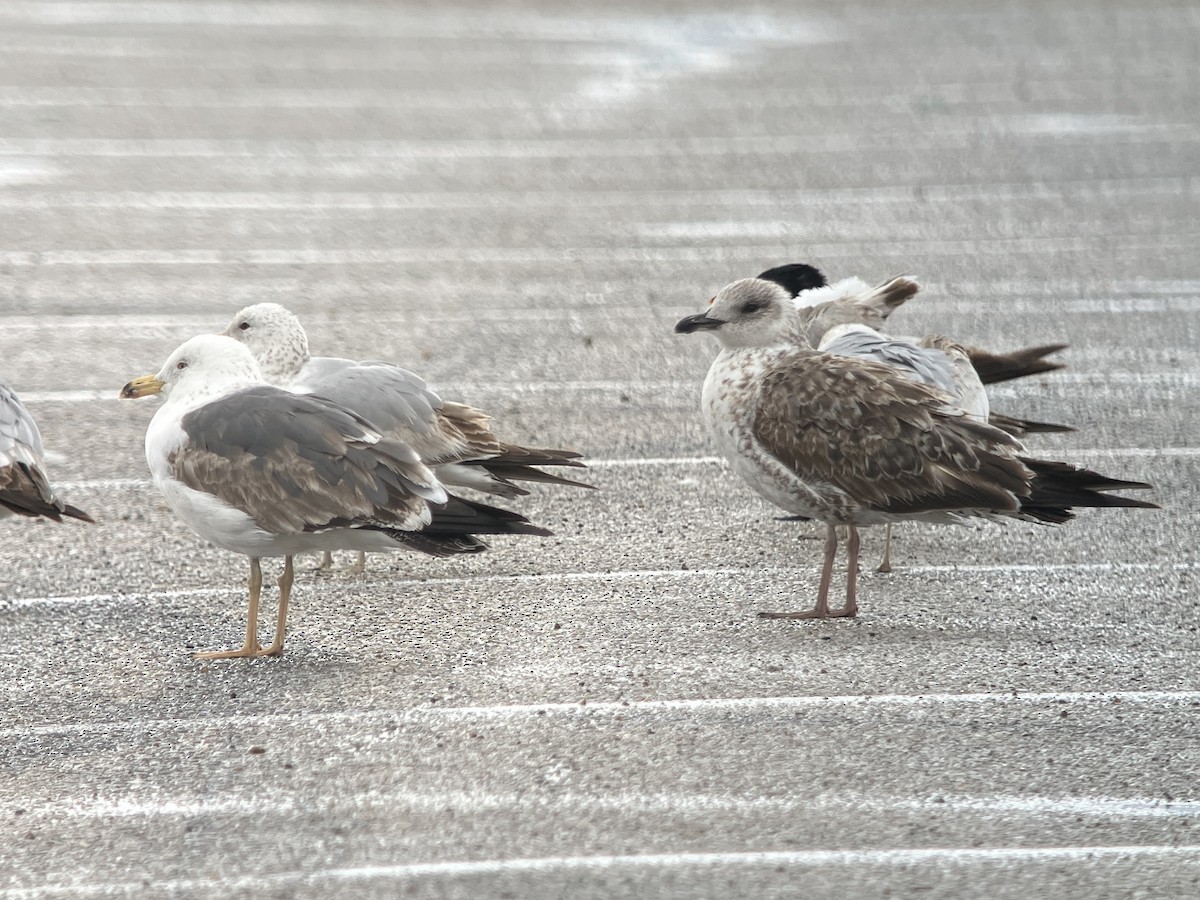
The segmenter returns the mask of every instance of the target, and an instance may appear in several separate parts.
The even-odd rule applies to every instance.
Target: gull
[[[551,534],[516,513],[451,496],[411,446],[386,438],[362,417],[326,398],[289,393],[266,384],[248,348],[226,336],[200,335],[177,347],[157,374],[141,376],[126,384],[119,395],[126,400],[161,393],[167,398],[148,426],[145,442],[147,460],[154,482],[173,511],[204,539],[250,559],[248,619],[245,641],[239,649],[195,654],[202,659],[273,656],[283,653],[286,617],[293,579],[293,555],[316,550],[346,549],[378,551],[415,550],[439,557],[488,549],[476,534]],[[257,619],[262,580],[260,558],[285,557],[274,640],[266,649],[257,643]]]
[[[1068,463],[1030,458],[1017,438],[967,414],[944,389],[909,378],[889,365],[865,359],[834,355],[803,345],[790,295],[773,282],[755,277],[734,282],[717,293],[706,312],[686,317],[675,325],[676,333],[710,331],[722,347],[703,384],[702,409],[720,452],[756,492],[790,514],[822,520],[827,527],[824,561],[815,606],[805,611],[759,613],[767,618],[819,618],[857,615],[856,586],[861,527],[907,521],[954,524],[978,517],[1060,524],[1073,518],[1072,507],[1127,507],[1158,508],[1156,504],[1106,492],[1150,488],[1147,483],[1119,480]],[[848,564],[845,606],[831,611],[827,600],[838,542],[836,526],[847,526]]]
[[[919,292],[919,283],[905,276],[896,276],[872,288],[855,276],[830,285],[818,269],[805,263],[793,263],[765,271],[756,278],[772,283],[789,295],[797,316],[798,344],[846,356],[855,356],[894,365],[908,377],[942,388],[951,394],[959,408],[1017,437],[1032,433],[1061,433],[1075,430],[1069,426],[1014,417],[990,410],[984,385],[1063,368],[1063,364],[1044,357],[1066,348],[1063,344],[1044,345],[1008,353],[996,353],[957,342],[943,336],[895,337],[881,333],[890,314]],[[884,553],[877,572],[892,572],[890,554],[892,531],[890,524],[885,529]]]
[[[530,448],[502,441],[491,431],[489,415],[469,405],[443,400],[415,373],[388,363],[311,356],[307,335],[296,315],[277,303],[256,303],[237,312],[224,334],[248,346],[269,383],[293,392],[322,395],[363,416],[386,436],[410,444],[435,471],[440,482],[506,498],[530,493],[516,482],[536,482],[592,488],[586,484],[543,471],[538,466],[585,467],[578,452],[562,449]],[[362,555],[356,570],[362,571]]]
[[[874,287],[853,276],[829,285],[823,274],[815,267],[801,262],[772,268],[758,275],[757,279],[771,282],[787,293],[795,310],[812,310],[806,318],[803,333],[808,346],[817,347],[827,330],[842,324],[863,324],[882,332],[885,324],[893,312],[918,293],[920,284],[906,276],[896,276]],[[1068,347],[1064,344],[1048,344],[1002,353],[960,343],[982,383],[986,385],[1053,371],[1064,368],[1066,364],[1045,358]]]
[[[44,449],[42,439],[34,419],[14,392],[0,381],[0,518],[6,518],[14,514],[29,517],[44,517],[60,523],[64,516],[94,524],[94,520],[85,512],[59,499],[50,485],[44,467]]]

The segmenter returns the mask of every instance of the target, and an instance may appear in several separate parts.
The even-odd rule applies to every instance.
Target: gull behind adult
[[[436,471],[438,479],[448,486],[468,488],[487,494],[511,497],[530,493],[518,482],[534,482],[592,488],[587,484],[541,470],[540,466],[584,468],[580,453],[568,449],[532,448],[506,442],[493,434],[488,414],[466,404],[443,400],[415,373],[388,363],[311,356],[306,330],[295,315],[277,303],[258,303],[240,310],[223,334],[245,344],[257,360],[267,382],[292,392],[322,395],[364,417],[388,437],[408,444]],[[360,555],[357,569],[361,571],[364,558]]]
[[[442,484],[409,445],[386,438],[364,418],[323,397],[294,394],[266,384],[248,348],[222,335],[199,335],[177,347],[157,374],[138,377],[123,387],[121,398],[136,398],[163,392],[167,399],[153,417],[145,438],[146,457],[155,483],[174,512],[207,541],[251,559],[246,640],[238,649],[195,654],[205,659],[280,655],[283,651],[287,610],[293,581],[293,556],[307,551],[341,549],[388,551],[408,549],[439,557],[488,549],[477,534],[551,534],[516,513],[448,495]],[[257,621],[262,577],[259,559],[284,556],[275,638],[268,648],[257,643]]]
[[[764,279],[744,279],[724,287],[710,303],[708,311],[679,320],[676,332],[711,331],[722,346],[703,383],[702,410],[721,453],[756,492],[791,514],[822,520],[827,527],[824,563],[815,606],[807,611],[759,614],[777,619],[857,615],[858,527],[909,520],[953,525],[974,517],[1007,518],[1058,525],[1072,518],[1074,506],[1157,508],[1157,504],[1107,492],[1151,488],[1145,483],[1115,479],[1067,463],[1029,458],[1014,436],[968,415],[945,390],[906,377],[893,367],[876,361],[834,355],[798,345],[795,310],[786,291]],[[831,611],[827,602],[840,525],[848,527],[848,568],[845,606]]]
[[[817,347],[827,330],[842,324],[863,324],[882,332],[887,330],[885,324],[893,313],[919,292],[919,284],[906,276],[897,276],[873,287],[855,276],[830,284],[818,268],[802,263],[792,263],[766,270],[757,279],[771,282],[787,293],[794,308],[815,310],[805,321],[803,332],[809,346]],[[1062,369],[1066,364],[1046,358],[1067,348],[1066,344],[1047,344],[1006,352],[992,351],[959,342],[983,384],[991,384]]]
[[[35,518],[44,517],[61,523],[64,516],[94,524],[92,517],[80,509],[61,500],[51,486],[45,471],[44,450],[42,439],[35,421],[15,392],[0,382],[0,519],[15,515]]]

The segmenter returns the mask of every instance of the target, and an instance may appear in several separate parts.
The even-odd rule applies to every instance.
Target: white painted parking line
[[[428,265],[433,263],[556,264],[567,262],[582,264],[712,262],[793,258],[796,252],[793,243],[723,245],[708,247],[684,246],[640,247],[443,247],[368,249],[296,248],[228,250],[206,249],[184,250],[135,249],[89,250],[0,251],[0,264],[15,267],[41,267],[129,266],[136,267],[249,266],[383,266]],[[1089,236],[991,237],[917,240],[880,242],[874,237],[866,236],[844,242],[807,244],[805,251],[810,258],[861,258],[870,246],[871,255],[906,258],[933,255],[988,254],[1005,255],[1018,254],[1095,253],[1095,239]],[[1189,231],[1157,235],[1133,234],[1110,234],[1127,251],[1193,249],[1200,235]]]
[[[968,866],[1002,863],[1138,861],[1160,859],[1180,864],[1200,864],[1200,845],[1135,844],[1114,846],[890,848],[886,849],[679,853],[521,858],[366,866],[252,875],[218,880],[209,878],[115,882],[47,884],[35,887],[0,889],[0,898],[126,894],[197,892],[210,894],[215,890],[225,893],[352,882],[399,881],[421,878],[552,874],[567,871],[600,871],[625,869],[754,868],[787,866],[808,867],[901,867],[925,863],[945,863]]]
[[[335,883],[374,881],[402,881],[416,878],[487,876],[629,869],[746,868],[789,866],[815,867],[902,866],[937,862],[962,866],[1014,862],[1101,862],[1161,859],[1181,864],[1200,864],[1200,845],[1149,845],[979,848],[969,847],[745,852],[727,852],[545,857],[368,866],[246,876],[221,880],[206,879],[60,884],[0,890],[0,897],[12,898],[160,892],[164,893],[257,890]]]
[[[451,707],[424,706],[401,709],[376,708],[333,712],[309,711],[281,713],[210,715],[186,718],[128,719],[105,721],[79,721],[0,728],[0,739],[13,740],[35,736],[83,734],[137,734],[172,730],[297,727],[320,731],[340,725],[397,722],[440,722],[448,720],[478,720],[500,721],[547,716],[578,717],[620,715],[627,721],[635,714],[685,713],[690,716],[724,716],[731,712],[740,713],[852,707],[865,710],[967,706],[1056,705],[1060,704],[1173,706],[1192,707],[1200,704],[1200,691],[1176,690],[1150,690],[1146,691],[1094,691],[963,693],[932,692],[923,694],[821,695],[606,701],[598,702],[509,704],[489,706]]]
[[[434,384],[433,388],[440,394],[468,396],[491,395],[496,393],[515,394],[562,393],[651,394],[685,393],[699,395],[700,380],[615,380],[597,379],[512,383],[464,384]],[[1061,385],[1079,385],[1101,389],[1131,385],[1147,388],[1152,395],[1157,389],[1167,390],[1200,387],[1200,372],[1098,372],[1094,373],[1056,372],[1050,378]],[[23,403],[94,403],[98,401],[118,401],[120,387],[98,390],[22,391],[20,395]],[[1020,396],[1019,389],[1006,385],[998,385],[990,392],[997,397]]]
[[[710,456],[682,456],[618,459],[586,459],[587,467],[594,470],[702,466],[727,466],[726,461],[722,457]],[[1155,459],[1160,458],[1191,458],[1200,457],[1200,447],[1130,448],[1068,448],[1057,451],[1064,455],[1099,456]],[[153,488],[153,481],[145,478],[118,478],[114,479],[90,479],[71,481],[56,481],[55,486],[59,491],[82,490],[120,490]]]
[[[1108,199],[1147,196],[1187,197],[1200,190],[1194,179],[1179,177],[1159,177],[1066,182],[1049,185],[1041,182],[928,185],[904,187],[728,191],[723,189],[667,191],[606,190],[581,192],[547,191],[334,192],[168,191],[29,191],[0,195],[0,209],[27,210],[73,208],[161,210],[361,210],[554,209],[569,213],[572,209],[629,208],[643,211],[649,208],[704,206],[743,209],[747,207],[793,208],[796,204],[864,205],[868,206],[922,203],[1035,199]],[[638,225],[639,229],[687,228],[689,223],[664,223],[656,225]]]
[[[997,795],[983,796],[939,796],[938,801],[856,794],[844,795],[772,797],[700,794],[682,790],[677,793],[620,792],[599,794],[557,790],[552,793],[463,791],[381,790],[374,788],[360,792],[338,792],[336,802],[356,809],[378,807],[468,811],[475,813],[521,808],[540,808],[577,811],[655,812],[701,814],[716,811],[751,812],[784,812],[815,809],[892,811],[913,809],[946,812],[1014,812],[1029,816],[1089,815],[1110,818],[1200,818],[1200,801],[1167,800],[1162,797],[1052,796]],[[25,813],[31,818],[132,818],[284,814],[302,810],[305,804],[290,796],[244,797],[162,797],[140,800],[128,795],[115,799],[89,797],[39,803]]]
[[[445,578],[406,578],[391,580],[376,579],[375,586],[434,588],[453,585],[629,581],[706,578],[737,576],[761,576],[778,577],[811,573],[817,566],[808,567],[739,568],[735,567],[558,572],[508,575],[480,575]],[[1192,571],[1200,567],[1200,563],[1160,561],[1149,563],[981,564],[931,565],[906,565],[903,570],[907,575],[975,574],[1044,575],[1055,573],[1110,573]],[[132,591],[128,592],[15,598],[0,601],[0,608],[14,609],[49,606],[137,603],[165,599],[243,593],[243,588],[203,588],[166,591]]]
[[[327,157],[358,159],[566,159],[621,158],[656,159],[743,156],[791,156],[822,152],[862,154],[862,135],[856,132],[804,134],[654,138],[563,138],[439,140],[284,140],[153,138],[12,138],[0,140],[0,154],[33,157],[148,157],[234,159],[304,158]],[[877,132],[872,138],[882,144],[890,140],[904,140],[911,149],[970,149],[978,144],[981,133],[1022,138],[1043,137],[1061,148],[1075,144],[1094,145],[1102,138],[1116,139],[1124,144],[1157,143],[1167,139],[1179,145],[1200,141],[1200,128],[1193,124],[1131,121],[1105,128],[1101,120],[1093,130],[1062,124],[1061,130],[1034,117],[1013,116],[1007,119],[991,117],[968,124],[946,124],[916,144],[909,128],[895,133]]]

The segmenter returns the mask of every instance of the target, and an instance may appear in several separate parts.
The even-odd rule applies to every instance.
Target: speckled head
[[[285,386],[293,380],[310,357],[306,333],[296,316],[278,303],[260,303],[246,307],[237,313],[223,334],[245,345],[256,359],[264,377],[269,383]]]
[[[686,317],[676,324],[675,332],[688,333],[701,330],[712,331],[724,348],[766,347],[789,340],[793,326],[790,314],[792,297],[789,291],[774,281],[757,278],[747,278],[728,284],[714,297],[706,313]]]

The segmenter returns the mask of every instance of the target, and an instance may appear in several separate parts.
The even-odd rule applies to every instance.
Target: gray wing
[[[870,360],[892,366],[914,381],[932,385],[956,398],[959,393],[953,360],[942,349],[922,347],[910,342],[888,337],[865,328],[845,331],[828,341],[823,340],[818,349],[839,356]]]
[[[356,363],[330,360],[344,365],[325,364],[320,368],[314,367],[310,376],[306,371],[303,381],[296,384],[296,388],[327,398],[361,416],[390,438],[410,445],[427,462],[434,465],[448,461],[456,461],[474,455],[462,440],[445,431],[442,414],[443,402],[416,373],[385,363]]]
[[[44,452],[41,436],[34,420],[15,393],[0,382],[0,513],[15,513],[27,516],[43,516],[60,522],[64,515],[92,523],[92,518],[80,509],[65,503],[55,496],[43,469]]]
[[[424,465],[412,448],[393,440],[378,441],[378,433],[367,421],[325,398],[261,386],[234,393],[185,414],[180,423],[188,440],[169,457],[173,475],[185,485],[212,495],[251,516],[265,531],[282,534],[331,528],[370,526],[417,531],[430,522],[429,502],[444,503],[448,497],[430,469]]]
[[[537,466],[581,466],[578,452],[552,448],[529,448],[501,441],[491,430],[489,415],[466,404],[442,400],[417,374],[388,363],[351,361],[329,358],[313,358],[293,388],[324,396],[359,414],[390,438],[411,446],[429,466],[435,466],[443,483],[506,496],[529,493],[514,481],[531,481],[588,487],[582,483],[541,471]]]

